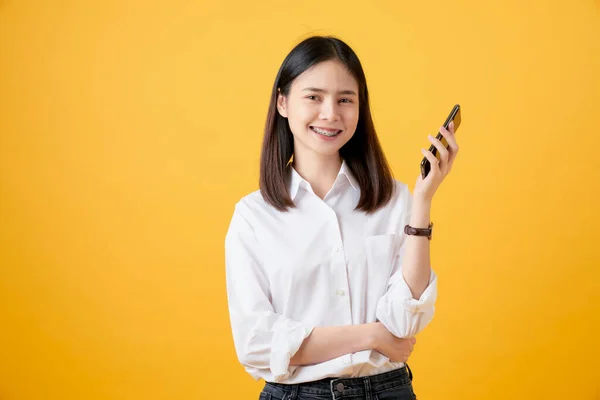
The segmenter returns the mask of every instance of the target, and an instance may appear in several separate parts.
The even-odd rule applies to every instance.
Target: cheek
[[[345,121],[348,126],[353,126],[357,125],[359,117],[359,113],[358,109],[351,109],[345,111],[344,116]]]
[[[291,108],[288,108],[288,122],[291,130],[294,135],[303,134],[307,125],[310,124],[310,121],[306,115],[306,111],[301,107],[295,107]]]
[[[294,107],[292,115],[293,119],[293,123],[295,126],[308,125],[313,122],[318,114],[313,108],[307,106],[299,105]]]

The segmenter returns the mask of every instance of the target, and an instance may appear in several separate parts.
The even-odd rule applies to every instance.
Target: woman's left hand
[[[431,165],[430,171],[425,179],[423,179],[420,172],[414,190],[414,197],[418,196],[425,201],[431,201],[439,186],[449,173],[459,151],[459,147],[456,141],[454,132],[454,123],[451,122],[448,130],[440,126],[440,132],[448,142],[449,148],[445,148],[441,141],[429,135],[430,142],[436,147],[437,151],[440,155],[439,163],[436,156],[428,150],[420,149],[424,155],[429,161]]]

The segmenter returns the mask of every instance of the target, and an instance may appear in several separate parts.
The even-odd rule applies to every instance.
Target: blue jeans
[[[412,385],[412,373],[407,364],[402,368],[377,375],[355,378],[326,378],[321,380],[296,384],[284,384],[267,382],[260,395],[259,400],[323,400],[327,399],[334,400],[344,399],[363,400],[416,400]]]

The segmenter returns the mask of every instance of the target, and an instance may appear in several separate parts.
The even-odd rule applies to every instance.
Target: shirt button
[[[345,295],[345,291],[341,289],[337,290],[336,294],[339,296],[343,296]]]

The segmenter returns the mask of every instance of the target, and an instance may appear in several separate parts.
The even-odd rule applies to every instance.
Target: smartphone
[[[459,104],[456,104],[452,109],[446,120],[443,125],[447,130],[450,122],[454,121],[454,130],[455,134],[461,122],[461,108]],[[423,179],[425,179],[431,169],[431,165],[428,159],[424,157],[420,164],[421,174]],[[439,161],[440,159],[437,149],[432,143],[428,151],[433,153]],[[444,146],[448,148],[449,146],[446,140],[441,133],[438,133],[436,138],[441,141]]]

